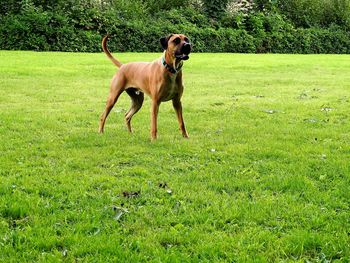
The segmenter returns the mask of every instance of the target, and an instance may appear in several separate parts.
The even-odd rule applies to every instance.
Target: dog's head
[[[192,49],[192,43],[191,45],[189,38],[182,34],[171,34],[170,36],[164,37],[160,39],[160,42],[164,50],[165,50],[175,57],[176,59],[183,60],[187,60],[189,59],[189,55]]]

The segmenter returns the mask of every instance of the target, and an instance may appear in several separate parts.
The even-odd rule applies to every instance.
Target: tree
[[[213,19],[218,20],[220,17],[225,11],[226,7],[228,3],[228,0],[203,0],[204,10],[209,17]]]

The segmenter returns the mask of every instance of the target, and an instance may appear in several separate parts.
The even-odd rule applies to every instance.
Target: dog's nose
[[[185,54],[189,54],[191,51],[191,44],[187,43],[185,43],[182,48],[182,52]]]

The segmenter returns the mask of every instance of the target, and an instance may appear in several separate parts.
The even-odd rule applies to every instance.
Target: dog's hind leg
[[[134,88],[129,88],[125,90],[127,92],[131,99],[131,106],[127,113],[125,115],[125,121],[129,132],[132,132],[131,125],[131,120],[134,114],[138,112],[142,106],[144,99],[144,93]]]
[[[99,132],[103,134],[105,122],[107,117],[114,105],[117,101],[120,95],[125,89],[125,84],[126,82],[124,76],[121,75],[117,73],[113,79],[112,79],[110,91],[109,96],[108,96],[105,109],[100,118],[99,128]]]

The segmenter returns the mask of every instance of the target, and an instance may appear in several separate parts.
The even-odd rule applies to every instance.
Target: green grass
[[[114,262],[128,261],[179,262],[330,262],[350,262],[350,118],[350,57],[345,55],[256,55],[234,54],[193,54],[184,67],[185,92],[183,99],[184,116],[190,139],[182,139],[171,103],[163,103],[160,109],[158,130],[159,140],[150,142],[150,101],[147,97],[142,109],[133,119],[134,134],[128,134],[122,117],[130,102],[127,95],[123,94],[107,119],[105,134],[97,134],[99,116],[104,108],[111,78],[116,68],[101,54],[10,52],[0,51],[0,262],[49,262],[53,261]],[[160,54],[116,54],[122,62],[156,59]],[[141,192],[134,198],[124,197],[123,192]],[[158,187],[166,182],[167,188]]]

